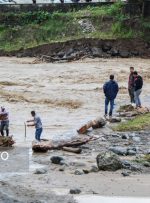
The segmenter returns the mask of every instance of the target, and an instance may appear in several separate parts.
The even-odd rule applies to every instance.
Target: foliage
[[[142,130],[148,127],[149,127],[150,119],[150,113],[143,115],[141,115],[136,117],[132,120],[126,121],[128,122],[123,122],[118,125],[115,128],[114,126],[114,130],[119,131],[135,131]]]
[[[51,13],[43,11],[22,13],[0,13],[0,19],[4,19],[0,26],[0,49],[7,50],[7,51],[16,50],[22,48],[26,48],[36,46],[44,43],[48,43],[58,41],[64,41],[72,39],[76,39],[86,37],[106,39],[128,38],[141,37],[145,37],[145,32],[149,32],[150,25],[148,20],[141,19],[141,23],[142,29],[135,30],[131,27],[126,26],[124,22],[130,17],[122,13],[122,8],[123,4],[120,0],[117,3],[110,5],[98,7],[92,7],[88,6],[87,8],[77,11],[73,10],[75,11],[65,13],[61,12],[55,12]],[[85,33],[82,28],[79,24],[79,20],[84,20],[82,19],[87,19],[92,22],[93,27],[94,25],[95,31],[93,32]]]

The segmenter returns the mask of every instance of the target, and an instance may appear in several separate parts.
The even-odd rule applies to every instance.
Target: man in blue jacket
[[[109,118],[111,119],[113,111],[114,103],[114,101],[116,97],[119,90],[118,84],[114,79],[114,75],[110,75],[110,80],[104,84],[103,89],[106,99],[105,97],[105,117],[107,117],[108,111],[108,106],[110,102]]]

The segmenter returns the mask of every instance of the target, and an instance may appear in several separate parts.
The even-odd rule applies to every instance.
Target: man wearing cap
[[[2,136],[4,136],[4,130],[6,130],[6,136],[9,136],[9,114],[6,110],[5,107],[1,107],[0,117],[1,125],[1,129],[0,127],[1,130],[0,131]]]

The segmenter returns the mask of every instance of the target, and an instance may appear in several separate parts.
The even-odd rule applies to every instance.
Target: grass
[[[122,14],[122,7],[123,3],[119,2],[108,6],[94,7],[89,6],[85,9],[66,13],[58,12],[50,13],[42,11],[34,12],[21,13],[17,14],[13,13],[1,13],[0,18],[2,22],[0,26],[0,49],[5,51],[9,51],[18,50],[22,48],[28,48],[36,46],[47,43],[65,41],[74,39],[85,38],[90,38],[109,39],[126,38],[145,37],[144,31],[148,32],[150,25],[149,20],[145,21],[143,18],[140,22],[142,26],[143,32],[141,28],[137,31],[124,25],[124,20],[129,18],[129,16]],[[95,29],[95,31],[90,33],[86,32],[83,32],[83,28],[79,24],[79,20],[83,19],[87,19],[92,22]],[[10,25],[3,20],[7,18],[7,22],[11,22]],[[148,39],[149,35],[146,35]],[[109,20],[106,19],[109,17]]]
[[[120,123],[120,124],[113,128],[113,130],[118,131],[124,131],[122,132],[129,131],[137,131],[145,129],[148,127],[150,127],[150,113],[144,115],[140,115],[136,117],[132,120],[128,120],[130,121]]]

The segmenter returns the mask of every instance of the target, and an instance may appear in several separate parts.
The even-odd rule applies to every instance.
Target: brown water
[[[17,59],[19,58],[8,58],[0,57],[0,83],[1,91],[0,104],[6,107],[10,114],[11,134],[13,134],[17,144],[30,146],[31,142],[34,138],[34,128],[27,128],[27,136],[25,139],[25,131],[24,122],[30,118],[30,111],[35,110],[41,117],[44,125],[43,138],[53,138],[67,131],[70,131],[69,137],[75,130],[87,121],[95,118],[98,116],[103,116],[104,102],[104,96],[102,90],[103,83],[107,80],[110,74],[115,74],[116,79],[119,83],[119,86],[123,88],[120,92],[117,98],[115,107],[118,108],[120,104],[128,103],[129,100],[127,90],[127,83],[129,71],[129,67],[132,65],[145,77],[143,93],[141,97],[145,105],[150,105],[149,102],[150,88],[149,90],[150,74],[149,68],[150,66],[150,60],[146,59],[85,59],[87,60],[68,63],[46,64],[31,64],[35,60],[31,58]]]

